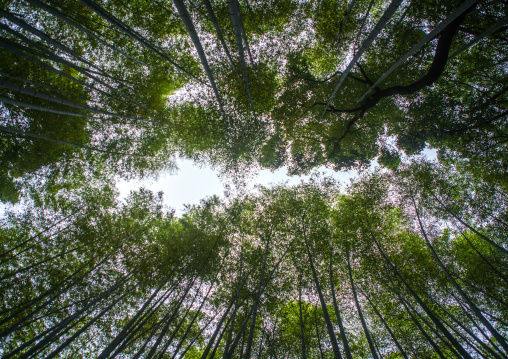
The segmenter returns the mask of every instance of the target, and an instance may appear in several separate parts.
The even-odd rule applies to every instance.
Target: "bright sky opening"
[[[224,184],[220,180],[218,176],[218,172],[206,167],[198,167],[190,160],[181,160],[177,162],[179,170],[173,174],[161,174],[157,180],[136,180],[128,181],[122,180],[117,183],[121,198],[125,198],[131,190],[136,190],[142,186],[155,192],[164,191],[164,204],[174,209],[177,216],[183,213],[185,204],[199,204],[200,200],[215,195],[223,197],[225,189]],[[253,180],[249,183],[248,190],[253,190],[256,185],[270,186],[272,184],[279,184],[287,182],[290,185],[295,185],[310,178],[310,175],[306,176],[288,176],[286,168],[282,168],[273,172],[269,170],[261,170]],[[348,184],[352,178],[355,178],[359,173],[355,170],[344,172],[336,172],[323,166],[312,171],[333,178],[344,185]],[[430,159],[436,159],[436,150],[430,149],[426,149],[422,153]],[[377,167],[377,162],[373,161],[370,168]]]

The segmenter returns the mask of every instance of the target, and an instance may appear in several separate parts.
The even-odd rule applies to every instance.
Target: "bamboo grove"
[[[0,8],[0,201],[19,205],[5,212],[0,231],[0,354],[6,358],[503,358],[508,355],[508,318],[507,97],[508,24],[505,1],[389,1],[117,0],[2,0]],[[215,167],[241,189],[223,198],[207,198],[178,217],[162,204],[163,195],[141,188],[121,202],[114,182],[119,178],[145,178],[173,169],[177,158],[186,158]],[[358,169],[362,174],[347,187],[317,175],[297,186],[278,185],[245,194],[240,183],[259,168],[287,168],[289,174],[305,174],[322,165],[338,170]],[[438,150],[438,160],[431,162],[417,156],[428,145]],[[376,170],[365,170],[374,159],[382,166]]]

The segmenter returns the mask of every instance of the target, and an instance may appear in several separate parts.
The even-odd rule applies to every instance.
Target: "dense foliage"
[[[428,2],[359,0],[337,1],[32,0],[1,0],[0,15],[0,201],[21,204],[18,209],[7,213],[0,228],[0,352],[3,358],[63,357],[70,358],[213,358],[308,358],[502,358],[508,356],[508,293],[507,70],[508,48],[506,2],[497,0]],[[336,170],[363,169],[376,159],[382,169],[366,172],[345,189],[329,178],[316,178],[294,187],[280,185],[235,197],[206,199],[179,218],[162,204],[162,195],[141,189],[120,202],[113,182],[118,178],[146,177],[174,168],[175,158],[188,158],[218,168],[226,177],[259,168],[287,168],[290,174],[308,173],[322,164]],[[429,162],[415,155],[429,145],[437,149],[439,161]]]

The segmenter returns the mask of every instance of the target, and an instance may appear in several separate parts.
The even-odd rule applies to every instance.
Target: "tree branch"
[[[351,119],[348,123],[344,132],[339,138],[330,138],[329,140],[330,142],[335,141],[334,147],[332,149],[328,157],[330,157],[334,155],[340,145],[341,142],[351,131],[352,126],[362,117],[359,116],[355,116],[355,117]]]
[[[333,105],[329,105],[327,109],[327,112],[338,113],[352,113],[360,111],[362,108],[362,107],[351,109],[344,110],[336,109]],[[317,105],[321,105],[326,106],[326,103],[322,102],[316,102],[310,107],[313,107]]]
[[[452,22],[441,32],[434,56],[434,59],[427,73],[418,80],[411,84],[406,86],[393,86],[375,93],[362,105],[362,109],[360,113],[360,117],[363,117],[366,112],[377,104],[381,99],[395,95],[408,95],[421,90],[437,81],[444,71],[447,63],[449,53],[453,39],[458,31],[461,24],[467,14],[475,8],[476,4],[475,4],[458,17]]]
[[[331,75],[327,78],[323,80],[312,79],[310,78],[302,77],[303,80],[308,81],[320,83],[324,83],[329,81],[338,75],[342,75],[343,71],[336,71],[335,73]],[[350,73],[349,73],[347,77],[349,77],[361,83],[369,85],[373,84],[367,80],[365,80]]]
[[[373,85],[374,84],[370,78],[367,75],[365,71],[361,65],[360,62],[357,62],[356,64],[360,71],[363,76],[367,82],[371,85]]]

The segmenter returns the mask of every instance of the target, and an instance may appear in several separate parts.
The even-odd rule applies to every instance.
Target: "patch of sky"
[[[215,195],[223,197],[226,190],[226,184],[219,179],[218,172],[206,167],[199,167],[190,160],[179,160],[177,164],[179,169],[177,173],[173,174],[163,174],[155,180],[135,180],[129,181],[121,180],[117,182],[117,186],[120,192],[120,197],[125,198],[131,190],[136,190],[142,186],[156,193],[160,191],[164,191],[164,204],[174,209],[177,215],[181,215],[184,211],[184,204],[198,204],[201,199]],[[310,178],[310,175],[306,176],[287,176],[287,168],[282,168],[276,171],[262,170],[254,175],[247,185],[247,191],[254,191],[257,185],[267,186],[285,183],[289,185],[295,185]],[[349,179],[357,176],[357,171],[338,172],[321,167],[314,170],[313,172],[318,172],[330,176],[343,183],[348,183]]]
[[[184,211],[184,204],[199,204],[200,200],[215,195],[223,197],[226,190],[225,184],[219,179],[218,172],[206,167],[200,167],[196,165],[190,160],[179,160],[177,164],[179,168],[178,172],[171,174],[162,174],[155,180],[136,180],[128,181],[122,180],[117,182],[117,186],[120,192],[120,197],[125,198],[131,191],[144,187],[156,193],[160,191],[164,192],[164,204],[174,209],[177,216],[182,215]],[[252,178],[247,187],[247,191],[254,191],[257,185],[267,186],[285,183],[289,185],[296,185],[302,181],[308,181],[311,175],[303,176],[288,176],[286,168],[282,168],[273,172],[269,170],[261,170]],[[319,173],[325,176],[333,178],[344,185],[349,184],[351,179],[358,177],[358,172],[355,170],[344,172],[336,172],[323,166],[314,170],[313,173]],[[423,155],[430,159],[435,159],[437,150],[427,148],[423,151]],[[372,161],[371,168],[372,169],[378,166],[377,161]]]
[[[186,204],[199,204],[200,200],[215,195],[223,197],[226,190],[225,184],[219,179],[218,172],[206,167],[199,167],[190,160],[179,160],[178,164],[179,170],[175,173],[163,173],[157,179],[137,180],[118,180],[117,185],[120,195],[120,199],[125,199],[131,191],[137,190],[141,187],[149,189],[155,193],[162,191],[164,195],[164,204],[174,209],[177,216],[182,215]],[[288,176],[286,168],[282,168],[276,171],[261,170],[254,176],[248,185],[247,191],[254,191],[257,185],[268,186],[285,183],[289,185],[296,185],[302,181],[307,181],[311,175],[305,176]],[[345,186],[352,180],[358,176],[358,172],[354,170],[345,172],[336,172],[321,166],[313,171],[333,178]],[[21,210],[20,204],[14,206],[0,202],[0,219],[4,218],[7,210],[12,211]],[[427,148],[421,153],[431,160],[435,160],[438,150]],[[379,165],[374,161],[371,164],[371,170]]]

